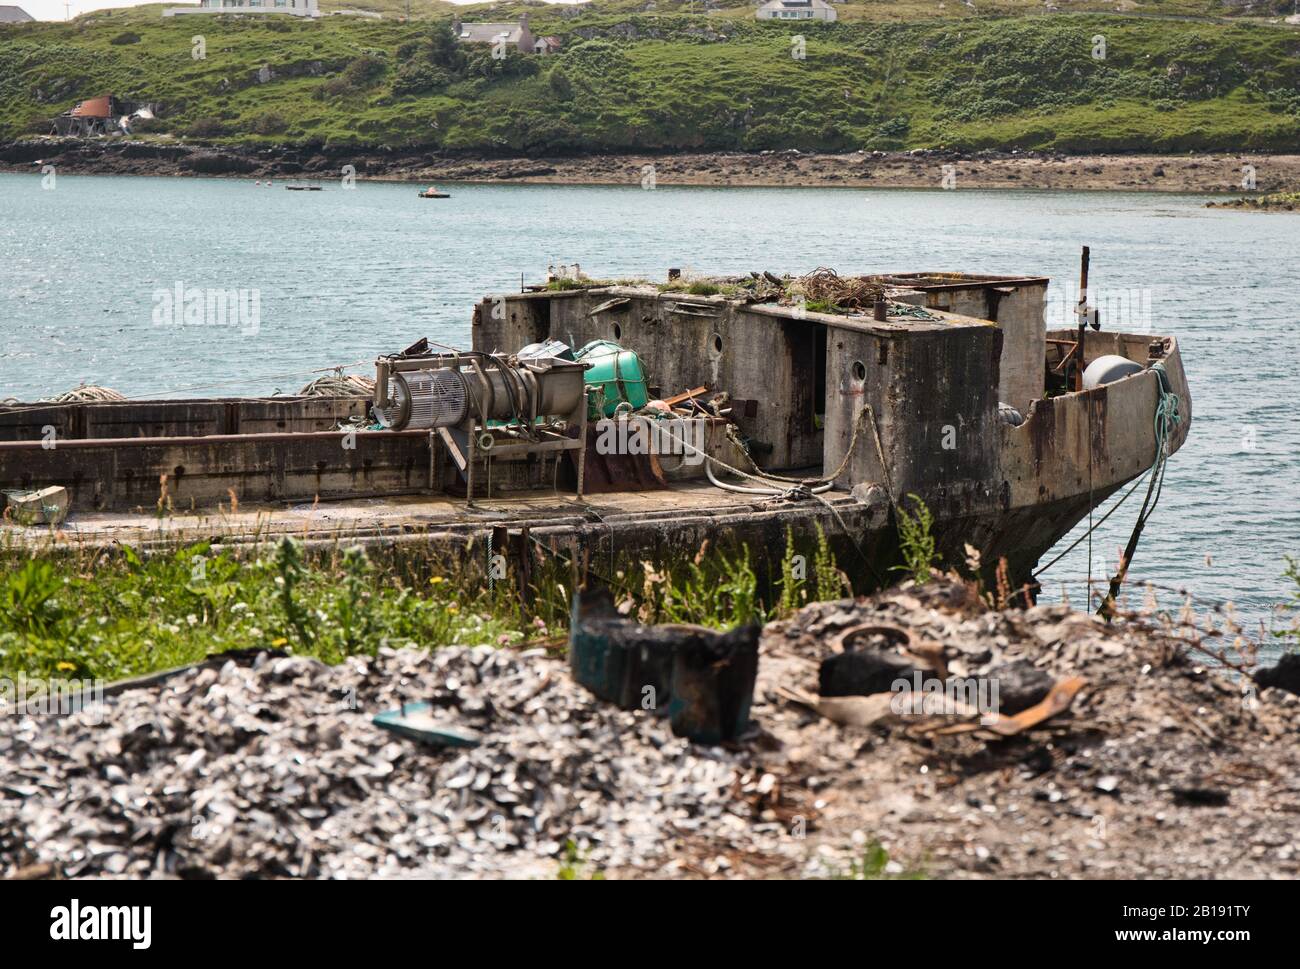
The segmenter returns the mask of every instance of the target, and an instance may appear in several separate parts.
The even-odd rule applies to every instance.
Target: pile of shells
[[[1176,627],[1104,622],[1058,605],[991,610],[968,584],[937,579],[863,599],[813,604],[764,630],[750,731],[735,746],[708,748],[674,737],[665,717],[603,704],[573,681],[564,662],[543,652],[471,647],[381,652],[331,668],[309,659],[258,654],[249,665],[206,666],[105,698],[104,704],[67,716],[0,716],[0,877],[37,872],[74,877],[497,877],[851,874],[876,841],[890,853],[885,877],[918,863],[931,877],[1123,877],[1300,876],[1292,822],[1300,807],[1300,696],[1213,669]],[[1087,681],[1069,707],[1014,736],[920,733],[907,723],[840,723],[815,702],[822,662],[854,635],[855,648],[893,650],[901,632],[913,656],[963,678],[995,678],[1027,705],[1051,682],[1078,676]],[[431,748],[374,726],[375,714],[429,700],[440,720],[481,737],[476,747]]]
[[[94,875],[212,877],[555,876],[563,859],[576,857],[592,872],[647,866],[669,872],[675,847],[682,839],[756,847],[763,836],[733,812],[746,809],[731,793],[739,778],[733,755],[674,738],[666,719],[604,705],[571,681],[565,664],[541,654],[450,646],[433,652],[391,651],[331,668],[303,658],[259,657],[251,667],[234,664],[182,673],[160,686],[107,697],[104,706],[64,717],[9,717],[0,722],[0,755],[7,767],[0,788],[0,873],[48,864],[69,877]],[[404,703],[432,699],[450,722],[483,735],[478,747],[449,749],[425,746],[374,727],[371,716]]]

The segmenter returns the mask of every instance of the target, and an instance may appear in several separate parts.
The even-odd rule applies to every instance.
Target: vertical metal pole
[[[581,412],[579,430],[579,440],[582,444],[578,452],[577,477],[577,496],[580,500],[583,496],[584,488],[585,465],[588,410],[587,393],[584,389],[581,404]]]
[[[1088,285],[1090,254],[1089,246],[1082,247],[1079,292],[1079,301],[1076,309],[1077,319],[1077,337],[1075,379],[1074,390],[1079,391],[1083,390],[1083,373],[1085,365],[1084,350],[1084,343],[1087,319]]]
[[[476,428],[472,421],[470,430],[467,436],[468,442],[468,457],[466,469],[467,507],[474,507],[474,471],[476,460]]]

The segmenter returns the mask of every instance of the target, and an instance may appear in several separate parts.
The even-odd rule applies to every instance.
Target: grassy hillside
[[[849,0],[835,5],[840,20],[898,21],[1079,12],[1126,13],[1136,15],[1211,18],[1263,18],[1283,16],[1294,12],[1294,0],[973,0],[969,5],[962,0]],[[758,0],[592,0],[573,5],[582,11],[625,16],[654,12],[658,14],[687,13],[734,19],[751,19]],[[505,0],[465,5],[448,3],[443,0],[409,0],[412,19],[444,16],[454,12],[465,20],[493,21],[514,19],[526,9],[535,17],[556,9],[540,0]],[[321,10],[369,10],[396,17],[406,16],[407,0],[320,0]]]
[[[1086,14],[842,22],[794,25],[754,22],[747,6],[690,14],[689,5],[660,0],[654,13],[621,13],[645,1],[615,0],[579,12],[514,3],[456,9],[462,19],[506,19],[530,8],[537,32],[559,35],[566,45],[560,56],[491,58],[486,48],[460,48],[449,36],[445,4],[422,0],[416,22],[332,17],[309,23],[285,18],[159,18],[156,7],[88,15],[68,24],[34,24],[0,30],[0,139],[46,132],[49,118],[82,98],[107,91],[163,105],[150,135],[219,142],[410,146],[480,153],[541,153],[638,150],[885,149],[924,147],[1182,151],[1200,149],[1300,150],[1300,31],[1268,24],[1191,22]],[[793,35],[806,37],[806,59],[791,57]],[[203,34],[207,58],[192,58],[192,36]],[[1211,8],[1198,0],[1178,0],[1170,9]],[[1105,59],[1093,57],[1098,34],[1105,38]]]

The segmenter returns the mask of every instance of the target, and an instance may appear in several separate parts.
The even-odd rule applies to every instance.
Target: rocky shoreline
[[[1267,195],[1245,197],[1227,200],[1220,202],[1208,202],[1205,206],[1213,208],[1234,208],[1258,211],[1289,212],[1300,210],[1300,192],[1280,192]]]
[[[666,719],[601,703],[574,682],[560,656],[487,647],[389,651],[330,667],[308,659],[262,655],[199,668],[106,698],[104,707],[62,717],[0,717],[0,751],[7,769],[0,791],[0,877],[555,877],[567,866],[569,877],[887,877],[918,873],[929,878],[1285,878],[1300,875],[1293,823],[1300,808],[1300,703],[1294,669],[1255,684],[1214,671],[1197,642],[1204,632],[1152,609],[1147,620],[1109,624],[1061,606],[992,610],[966,582],[938,579],[864,599],[817,603],[764,630],[751,725],[736,744],[706,748],[673,736]],[[1065,706],[1015,732],[940,728],[958,721],[883,714],[846,723],[842,708],[803,702],[818,692],[819,668],[849,631],[864,626],[905,631],[913,652],[952,677],[999,677],[1018,707],[1030,702],[1047,682],[1072,684]],[[425,748],[374,727],[374,713],[423,699],[484,739],[470,750]]]
[[[360,179],[430,182],[625,185],[782,186],[874,188],[977,188],[1150,191],[1220,194],[1242,192],[1243,180],[1253,173],[1257,193],[1300,191],[1300,155],[1202,154],[1167,156],[1149,154],[1077,156],[1036,153],[921,151],[820,154],[795,151],[532,158],[466,158],[419,151],[281,147],[263,148],[208,147],[162,141],[40,138],[0,144],[0,172],[38,172],[49,163],[61,174],[96,174],[341,179],[350,172]]]

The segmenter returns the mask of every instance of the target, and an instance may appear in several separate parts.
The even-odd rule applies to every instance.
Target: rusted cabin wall
[[[827,344],[827,404],[825,420],[824,470],[829,474],[838,469],[851,447],[853,452],[847,470],[835,483],[836,489],[849,490],[859,484],[865,485],[876,484],[888,491],[888,470],[880,461],[870,416],[862,416],[868,404],[875,415],[874,429],[880,434],[883,447],[886,434],[892,430],[893,410],[889,402],[891,376],[890,349],[894,341],[872,333],[846,329],[832,329]],[[854,428],[860,421],[862,425],[854,441]],[[861,363],[861,372],[854,370],[857,363]]]
[[[427,433],[361,433],[350,439],[343,434],[213,436],[208,438],[93,441],[67,441],[48,449],[35,442],[0,442],[0,489],[29,490],[60,484],[69,490],[73,510],[123,510],[156,508],[164,487],[175,509],[204,508],[229,502],[231,489],[241,501],[293,500],[406,493],[427,490],[430,479],[430,457]],[[434,476],[440,476],[441,447],[435,452]]]
[[[854,426],[867,403],[872,407],[889,473],[883,472],[868,417],[864,419],[846,476],[836,484],[843,489],[859,484],[879,484],[899,499],[911,492],[920,495],[935,511],[950,515],[972,513],[992,499],[998,471],[995,381],[1001,347],[1001,331],[994,327],[910,328],[890,335],[846,329],[834,330],[828,346],[831,399],[828,405],[826,466],[830,470],[837,468],[852,439]]]
[[[1011,404],[1023,412],[1044,393],[1044,363],[1046,347],[1045,305],[1047,282],[1004,286],[1012,292],[1000,293],[994,284],[985,283],[967,288],[926,291],[921,300],[911,300],[927,307],[996,322],[1004,335],[998,378],[999,400]]]
[[[936,514],[972,514],[991,494],[997,471],[997,377],[1003,341],[1003,331],[990,327],[929,329],[896,341],[891,356],[892,421],[896,422],[888,452],[897,497],[913,492],[923,496]]]
[[[746,435],[772,447],[758,455],[765,466],[777,470],[818,465],[823,454],[822,431],[814,422],[815,327],[809,321],[779,320],[748,313],[719,299],[677,300],[671,295],[630,297],[627,303],[591,316],[592,310],[612,297],[607,293],[557,294],[544,311],[537,297],[486,299],[475,310],[474,348],[512,352],[529,342],[557,338],[576,348],[596,339],[611,340],[639,355],[651,386],[664,397],[700,386],[726,391],[741,402],[736,409],[737,420]]]
[[[36,405],[21,404],[10,408],[0,407],[0,441],[76,440],[151,437],[197,437],[226,434],[252,434],[325,431],[366,412],[367,400],[358,398],[245,398],[237,399],[114,402]]]

